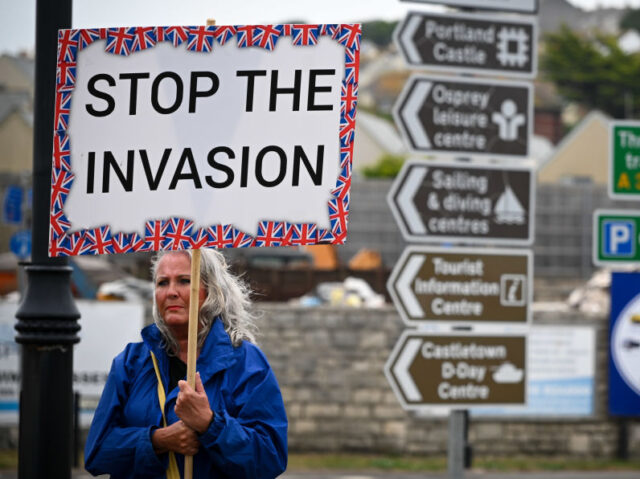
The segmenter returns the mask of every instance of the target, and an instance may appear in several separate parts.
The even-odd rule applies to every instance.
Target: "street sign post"
[[[469,73],[494,74],[513,77],[534,78],[537,70],[537,30],[535,21],[529,18],[521,19],[506,17],[486,16],[463,14],[439,14],[428,12],[410,12],[395,32],[395,41],[409,67],[420,67],[449,73],[453,71]]]
[[[527,324],[530,319],[532,272],[532,253],[527,250],[511,250],[425,247],[409,246],[403,253],[391,272],[387,286],[396,307],[407,325],[414,326],[436,323],[461,324],[486,324],[506,326]]]
[[[396,344],[385,366],[385,374],[402,406],[407,410],[418,410],[427,406],[446,406],[459,409],[470,407],[505,405],[524,405],[526,400],[526,336],[521,334],[506,335],[444,334],[406,330]]]
[[[609,196],[615,199],[630,200],[640,200],[640,121],[616,121],[610,123],[609,170]]]
[[[512,166],[507,168],[490,165],[478,165],[429,162],[414,160],[405,163],[389,192],[388,203],[406,241],[428,242],[485,243],[524,246],[533,243],[535,197],[534,174],[530,168]]]
[[[496,10],[526,13],[535,13],[538,9],[538,0],[401,0],[422,3],[427,3],[452,6],[453,7],[471,8],[475,9]]]
[[[600,266],[629,265],[640,265],[640,210],[609,210],[599,209],[593,212],[593,264]]]
[[[640,274],[636,272],[616,272],[612,273],[611,290],[610,343],[609,353],[609,412],[614,415],[631,416],[640,416]]]
[[[411,150],[420,153],[439,153],[455,155],[526,157],[529,153],[530,139],[532,135],[532,87],[530,83],[418,75],[414,75],[407,82],[394,108],[394,118]]]

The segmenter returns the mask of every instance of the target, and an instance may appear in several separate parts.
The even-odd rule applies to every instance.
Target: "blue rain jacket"
[[[238,348],[233,346],[221,320],[216,318],[197,360],[197,366],[213,412],[215,416],[208,430],[199,436],[200,450],[194,457],[193,478],[265,479],[276,477],[286,469],[287,457],[287,420],[282,398],[276,379],[263,353],[254,345],[245,341]],[[92,423],[85,447],[85,468],[94,475],[110,473],[112,478],[165,478],[169,454],[156,455],[151,442],[151,434],[154,429],[163,426],[157,391],[157,381],[149,350],[153,351],[157,358],[165,390],[169,382],[169,364],[167,355],[161,345],[161,334],[154,324],[143,329],[141,343],[131,343],[115,358]],[[174,410],[179,387],[166,393],[165,413],[169,425],[179,420]],[[184,456],[176,454],[181,477],[184,472]]]

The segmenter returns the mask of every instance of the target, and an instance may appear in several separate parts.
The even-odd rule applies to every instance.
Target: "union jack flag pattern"
[[[165,240],[164,249],[171,250],[178,250],[189,249],[191,241],[191,232],[193,225],[193,221],[180,218],[174,218],[167,222],[167,227],[165,233]]]
[[[301,46],[316,45],[318,40],[319,25],[306,25],[295,24],[293,27],[293,44],[297,46]]]
[[[235,228],[233,230],[233,241],[232,248],[242,248],[249,247],[253,246],[254,238],[246,233],[245,233]]]
[[[53,165],[54,169],[62,169],[67,171],[71,171],[70,157],[69,138],[65,131],[56,131],[54,134],[54,142]]]
[[[317,244],[331,244],[335,242],[335,237],[331,229],[318,229],[318,239]]]
[[[190,249],[198,249],[206,247],[208,242],[210,241],[210,236],[206,228],[204,229],[199,228],[192,234],[190,244]]]
[[[319,26],[319,31],[320,35],[329,36],[333,39],[336,39],[340,31],[339,26],[336,24],[323,24]]]
[[[340,199],[344,198],[348,193],[350,189],[351,181],[351,164],[347,162],[341,169],[341,171],[336,182],[336,186],[331,192],[333,196]]]
[[[348,113],[341,115],[340,124],[340,136],[341,146],[345,147],[349,145],[353,142],[355,134],[355,110],[350,113]]]
[[[156,38],[158,42],[168,42],[172,43],[175,48],[180,45],[188,39],[189,27],[173,26],[167,27],[156,27]]]
[[[78,46],[78,40],[79,34],[78,30],[73,30],[68,29],[64,30],[59,30],[58,35],[58,63],[76,63],[76,54]]]
[[[111,28],[107,29],[107,42],[105,51],[109,53],[125,56],[131,52],[134,40],[135,32],[135,28],[130,28],[123,27],[119,28]]]
[[[132,251],[133,251],[132,237],[134,233],[118,233],[112,236],[112,242],[113,252],[116,254],[126,253]]]
[[[216,225],[208,228],[208,232],[210,237],[209,243],[207,243],[207,247],[220,249],[225,248],[231,247],[233,244],[233,229],[232,225]]]
[[[349,83],[343,82],[341,89],[341,114],[349,113],[355,110],[357,104],[358,84],[356,83]]]
[[[282,24],[284,25],[279,25],[279,27],[281,31],[281,36],[292,36],[293,29],[293,25],[291,24]]]
[[[61,236],[71,227],[71,223],[67,219],[62,210],[60,210],[55,213],[52,212],[50,218],[50,227],[53,237],[57,237]]]
[[[106,38],[106,29],[80,29],[78,37],[78,49],[82,49],[85,48],[95,41]]]
[[[155,27],[136,27],[134,30],[134,37],[131,49],[131,52],[135,52],[151,48],[156,44],[157,40],[155,31]]]
[[[329,202],[329,218],[331,225],[331,230],[335,237],[337,238],[342,235],[346,235],[348,220],[348,214],[349,198],[347,194],[344,198],[332,198]]]
[[[255,238],[254,246],[264,247],[277,246],[281,246],[284,235],[284,226],[283,222],[265,221],[260,221],[257,234]]]
[[[265,49],[271,51],[275,48],[277,41],[281,34],[281,30],[275,26],[271,25],[259,25],[255,31],[255,40],[254,45]]]
[[[360,46],[361,28],[361,24],[344,24],[340,26],[340,30],[337,36],[337,41],[349,49],[355,50],[359,50]]]
[[[189,51],[206,52],[210,52],[213,47],[214,35],[215,27],[201,26],[197,27],[189,28],[187,43],[187,48]]]
[[[307,223],[301,224],[297,224],[285,223],[285,235],[283,241],[283,245],[311,245],[317,243],[317,228],[316,224],[311,224]]]
[[[82,247],[82,254],[88,254],[100,255],[105,254],[113,254],[113,241],[111,237],[110,228],[107,224],[104,226],[98,227],[85,231],[84,240],[84,244]]]
[[[65,248],[64,249],[64,244],[67,240],[67,236],[55,237],[50,234],[49,245],[48,251],[49,257],[59,257],[68,255]]]
[[[359,50],[346,49],[345,56],[345,83],[357,83],[359,75]]]
[[[76,63],[59,63],[56,70],[56,92],[64,91],[68,91],[73,90],[75,85],[76,75]]]
[[[256,36],[258,32],[258,26],[246,25],[236,26],[237,37],[237,41],[238,47],[243,48],[254,46],[256,42]]]
[[[149,250],[154,251],[158,251],[166,249],[164,246],[165,240],[165,233],[168,227],[168,222],[166,223],[162,220],[152,220],[145,223],[145,240],[149,247]]]
[[[62,91],[56,94],[56,100],[54,116],[54,129],[58,131],[62,130],[66,130],[68,126],[69,117],[71,105],[71,99],[72,91]]]
[[[219,26],[214,29],[214,36],[217,41],[220,45],[223,45],[237,34],[235,26]]]
[[[71,186],[75,177],[70,171],[59,169],[53,169],[52,172],[51,201],[51,208],[53,212],[63,208],[64,203],[70,191]]]
[[[84,235],[84,231],[78,231],[71,233],[67,233],[62,244],[62,248],[64,255],[71,256],[75,256],[81,254],[84,243],[83,239]]]
[[[347,164],[352,165],[352,160],[353,144],[350,145],[341,147],[340,152],[340,168],[345,168],[343,167]]]

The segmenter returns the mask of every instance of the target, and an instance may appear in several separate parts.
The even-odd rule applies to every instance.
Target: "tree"
[[[398,22],[396,21],[390,22],[380,20],[365,22],[362,25],[362,38],[372,42],[380,47],[387,47],[391,41],[392,34]]]
[[[598,35],[593,38],[583,37],[564,26],[556,33],[548,34],[545,40],[544,53],[541,57],[541,70],[546,77],[556,84],[559,92],[568,100],[577,102],[589,108],[601,110],[615,118],[631,117],[636,112],[640,113],[640,54],[625,54],[619,47],[614,36]]]
[[[622,18],[620,22],[620,28],[623,30],[627,30],[632,29],[640,31],[640,9],[629,9]]]
[[[393,178],[397,176],[404,162],[404,158],[402,157],[390,154],[383,154],[377,161],[375,164],[363,168],[362,173],[367,178]]]

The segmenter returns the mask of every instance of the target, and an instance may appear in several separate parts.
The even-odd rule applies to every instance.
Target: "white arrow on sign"
[[[413,39],[422,22],[422,17],[415,14],[409,13],[408,17],[406,18],[404,27],[399,37],[399,43],[403,48],[410,63],[418,64],[422,63],[422,59]]]
[[[428,167],[416,167],[410,169],[407,177],[405,181],[401,186],[401,190],[397,197],[399,210],[404,214],[410,234],[423,235],[427,234],[427,230],[419,212],[414,203],[413,199],[421,185],[428,171]]]
[[[402,120],[405,122],[407,131],[410,135],[414,144],[414,148],[419,149],[431,149],[431,143],[426,133],[418,114],[430,92],[433,83],[429,81],[423,81],[419,82],[414,82],[414,86],[410,92],[406,102],[399,113]]]
[[[409,372],[409,368],[413,362],[420,348],[423,341],[418,338],[412,338],[406,342],[400,355],[393,368],[393,372],[398,384],[404,393],[408,401],[418,401],[422,400],[422,396]]]
[[[423,255],[412,255],[409,259],[399,277],[396,286],[398,294],[410,317],[423,318],[425,313],[412,290],[411,284],[423,265],[427,257]]]

